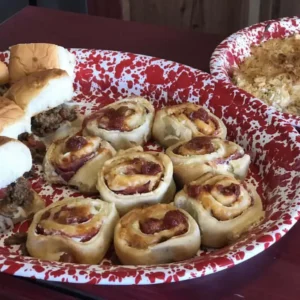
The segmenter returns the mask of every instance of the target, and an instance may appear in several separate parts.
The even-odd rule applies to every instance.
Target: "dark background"
[[[39,6],[63,10],[83,13],[87,13],[87,5],[86,0],[39,0],[35,1],[23,0],[0,0],[0,22],[2,22],[6,19],[20,10],[31,3],[35,4],[35,3]]]
[[[201,32],[223,34],[228,35],[242,28],[260,21],[286,16],[300,15],[300,0],[0,0],[0,23],[4,21],[11,16],[29,4],[55,9],[106,17],[168,26],[178,28],[182,28]]]

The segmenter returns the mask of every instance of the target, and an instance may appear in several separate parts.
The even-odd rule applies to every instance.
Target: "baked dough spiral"
[[[172,204],[158,204],[145,208],[138,208],[134,209],[121,218],[116,226],[114,236],[114,244],[117,256],[123,264],[136,265],[145,265],[166,263],[188,259],[195,256],[200,246],[200,231],[198,226],[194,219],[187,213],[183,210],[175,208]]]
[[[196,180],[184,186],[184,189],[176,194],[174,203],[176,207],[184,209],[194,217],[201,229],[202,245],[209,247],[220,248],[234,241],[240,237],[242,233],[246,232],[252,227],[258,224],[264,217],[264,213],[261,200],[255,189],[252,185],[244,183],[229,175],[206,173]]]
[[[44,165],[45,179],[50,183],[59,183],[77,187],[81,192],[92,193],[97,191],[96,187],[97,175],[105,161],[111,158],[116,152],[112,146],[107,142],[98,137],[93,137],[77,135],[53,142],[47,151],[44,161]]]
[[[196,136],[207,136],[220,137],[225,139],[227,134],[227,130],[224,124],[221,120],[204,108],[202,106],[191,103],[182,104],[166,107],[156,112],[152,131],[154,139],[158,141],[163,147],[168,147],[179,142],[187,141]]]
[[[53,261],[57,261],[90,264],[98,264],[103,258],[108,249],[113,238],[113,234],[115,226],[119,218],[114,204],[90,198],[67,198],[63,200],[53,203],[46,208],[36,213],[28,231],[28,235],[26,247],[31,256],[42,259]]]
[[[161,202],[167,203],[172,201],[176,190],[175,184],[173,178],[173,166],[171,161],[168,156],[160,152],[143,152],[142,147],[137,147],[122,151],[114,157],[106,162],[98,175],[97,187],[104,201],[114,202],[121,216],[133,208],[142,206],[146,204],[155,204]]]
[[[86,118],[83,124],[83,134],[86,135],[98,136],[106,140],[112,144],[115,149],[125,149],[136,146],[142,145],[150,139],[152,126],[154,115],[154,106],[148,101],[141,97],[129,97],[106,106],[90,116]]]
[[[232,174],[240,179],[244,179],[247,174],[250,162],[250,156],[245,153],[242,147],[232,142],[215,137],[196,137],[187,142],[180,142],[170,147],[166,150],[166,154],[171,158],[174,168],[175,179],[182,185],[192,181],[207,172],[212,172],[228,174]]]

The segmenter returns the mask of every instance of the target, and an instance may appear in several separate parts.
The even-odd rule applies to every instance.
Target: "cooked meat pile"
[[[27,233],[25,232],[17,232],[19,233],[15,233],[8,237],[4,240],[4,245],[7,246],[16,245],[20,245],[24,243],[26,243],[27,239]]]
[[[26,247],[27,235],[27,233],[25,232],[16,232],[18,233],[13,233],[12,235],[8,237],[4,240],[4,244],[5,246],[20,245],[20,249],[21,255],[25,256],[29,256],[29,254]]]
[[[23,143],[30,149],[33,160],[36,163],[42,163],[45,155],[46,153],[46,147],[44,143],[40,141],[36,140],[32,134],[24,133],[20,135],[19,135],[18,139]]]
[[[24,177],[20,177],[17,181],[9,185],[6,189],[4,198],[0,201],[0,214],[9,217],[13,217],[13,214],[17,211],[18,207],[25,207],[30,206],[34,198],[34,196],[33,192],[29,183]]]
[[[46,136],[48,134],[52,133],[57,130],[64,121],[74,121],[77,117],[76,111],[75,111],[74,107],[71,107],[63,104],[50,110],[44,112],[39,114],[36,116],[32,117],[31,121],[32,127],[32,132],[36,135],[42,137]]]

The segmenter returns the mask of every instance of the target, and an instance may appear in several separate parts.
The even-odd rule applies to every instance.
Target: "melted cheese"
[[[141,165],[135,164],[131,161],[123,161],[114,166],[106,172],[105,177],[106,183],[110,190],[117,191],[121,191],[133,187],[140,187],[144,185],[149,184],[149,190],[152,190],[159,182],[163,172],[159,172],[158,174],[154,175],[140,174]],[[163,166],[155,159],[153,162],[160,165],[163,171]]]
[[[146,175],[136,174],[134,175],[118,175],[112,176],[108,175],[105,177],[108,185],[110,189],[116,191],[120,191],[124,190],[129,187],[137,187],[142,186],[150,182],[156,181],[156,176]]]
[[[97,151],[100,145],[100,139],[97,137],[85,137],[88,143],[80,149],[76,151],[74,151],[63,153],[63,151],[60,151],[60,153],[55,155],[55,160],[57,165],[62,165],[60,166],[66,165],[71,162],[81,158],[89,154]],[[60,149],[62,150],[62,146]]]
[[[172,228],[163,230],[152,234],[146,234],[141,231],[139,223],[145,220],[150,218],[163,219],[166,213],[171,210],[175,210],[173,206],[169,204],[158,204],[142,209],[137,209],[132,211],[122,218],[122,230],[121,235],[127,242],[131,247],[142,249],[145,249],[152,246],[167,240],[171,238],[175,238],[181,235],[175,235],[179,232],[186,229],[186,225],[182,223]],[[187,226],[189,226],[189,222],[187,218]]]
[[[207,135],[211,135],[215,132],[216,128],[216,127],[213,121],[211,120],[208,121],[208,124],[201,120],[197,119],[194,122],[198,128],[203,134]]]
[[[79,238],[89,234],[100,228],[102,222],[101,221],[102,217],[100,212],[97,207],[92,204],[81,204],[77,202],[69,205],[55,206],[47,211],[51,214],[47,218],[43,219],[43,214],[41,219],[38,224],[44,229],[45,234],[54,234],[65,235],[71,238],[79,239]],[[91,215],[87,221],[79,223],[61,224],[57,219],[57,214],[63,214],[64,212],[75,208],[74,214],[68,217],[82,217]],[[75,214],[77,210],[77,215]]]

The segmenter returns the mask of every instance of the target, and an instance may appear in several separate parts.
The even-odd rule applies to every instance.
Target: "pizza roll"
[[[176,194],[174,203],[176,207],[184,209],[193,216],[199,225],[201,230],[202,244],[207,247],[220,248],[238,239],[242,234],[261,222],[264,217],[264,213],[261,199],[253,186],[242,182],[229,175],[206,173],[196,180],[184,186],[184,189]]]
[[[173,166],[171,161],[167,155],[159,152],[143,152],[142,146],[122,151],[118,155],[106,162],[98,175],[97,187],[104,201],[114,202],[121,216],[133,208],[142,206],[146,204],[155,204],[161,202],[172,202],[176,189],[173,177]]]
[[[170,147],[166,150],[166,154],[171,158],[174,168],[175,179],[182,185],[190,182],[207,172],[212,172],[228,174],[232,174],[240,179],[244,179],[247,174],[250,162],[250,156],[246,154],[240,146],[232,142],[212,137],[196,137],[187,142],[180,142]]]
[[[185,103],[182,104],[166,107],[158,111],[155,116],[152,132],[155,140],[165,147],[168,147],[179,142],[187,141],[196,136],[207,136],[220,137],[225,139],[227,134],[227,129],[222,121],[203,107],[192,103]]]
[[[187,213],[183,210],[176,208],[171,204],[158,204],[144,208],[138,208],[134,209],[121,218],[116,226],[114,234],[114,245],[117,256],[123,264],[134,265],[141,265],[160,264],[189,259],[195,256],[200,246],[200,231],[198,226],[194,219]]]
[[[7,84],[9,81],[9,73],[8,68],[6,64],[4,62],[0,61],[0,86]]]
[[[154,115],[154,108],[150,102],[141,97],[129,97],[106,106],[94,114],[86,118],[83,125],[84,128],[83,133],[87,135],[98,136],[110,142],[115,149],[126,149],[134,146],[141,145],[148,141],[151,135],[151,131]]]
[[[116,152],[113,147],[107,142],[98,137],[92,137],[75,135],[71,137],[56,141],[48,148],[44,161],[44,167],[45,179],[50,183],[59,183],[77,187],[81,192],[90,193],[96,192],[97,175],[106,160],[111,159]]]
[[[35,214],[34,218],[28,230],[28,236],[26,246],[30,255],[34,257],[46,260],[90,264],[97,264],[102,260],[108,249],[113,238],[113,234],[115,226],[119,218],[114,204],[95,199],[87,198],[67,198],[65,199],[51,204],[51,205]]]
[[[0,136],[4,136],[12,138],[17,139],[20,134],[31,131],[30,119],[26,117],[24,111],[14,102],[4,97],[0,97]]]

